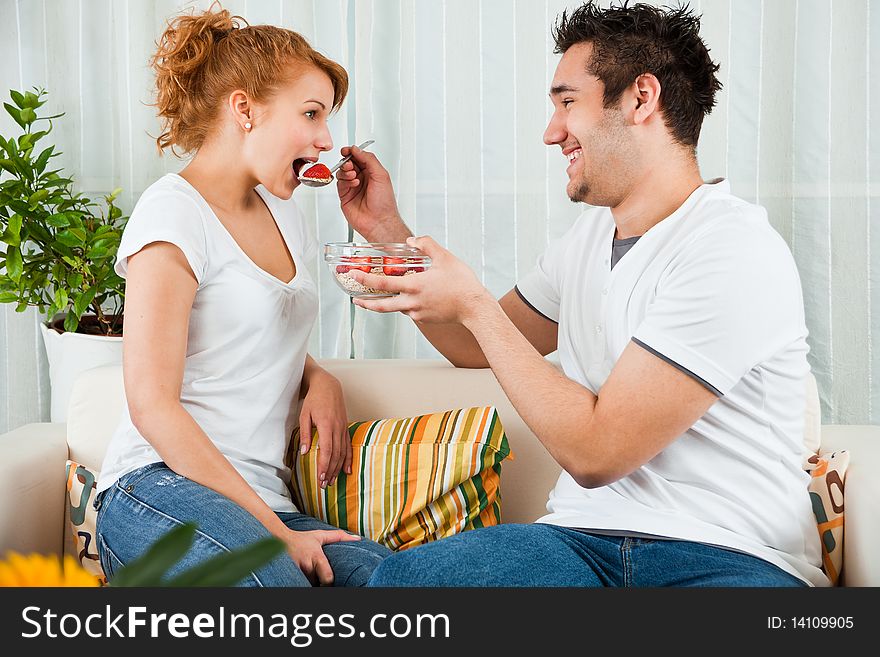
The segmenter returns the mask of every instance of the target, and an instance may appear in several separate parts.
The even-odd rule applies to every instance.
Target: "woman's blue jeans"
[[[104,572],[110,582],[118,569],[140,556],[157,540],[176,526],[192,520],[198,527],[192,548],[167,574],[172,577],[215,555],[245,546],[270,535],[267,529],[251,514],[224,496],[173,472],[163,463],[153,463],[125,475],[96,499],[97,517],[97,547]],[[375,542],[363,539],[356,542],[340,542],[322,546],[334,574],[334,586],[364,586],[375,568],[391,551]],[[243,579],[239,586],[311,586],[310,582],[286,552]],[[301,513],[278,513],[279,518],[293,531],[338,529]]]
[[[764,560],[731,550],[685,541],[600,535],[547,524],[508,524],[476,529],[397,553],[382,562],[372,576],[367,586],[386,587],[503,587],[788,587],[807,586],[804,582]]]

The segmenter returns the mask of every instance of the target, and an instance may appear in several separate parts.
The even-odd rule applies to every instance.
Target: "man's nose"
[[[544,143],[549,146],[562,143],[564,142],[567,136],[567,131],[565,127],[565,121],[556,110],[551,117],[547,127],[544,132],[543,139]]]

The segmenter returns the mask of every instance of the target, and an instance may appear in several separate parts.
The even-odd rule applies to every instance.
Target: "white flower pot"
[[[48,357],[51,392],[51,407],[50,414],[52,422],[66,422],[69,399],[74,381],[81,372],[96,367],[122,363],[122,338],[66,332],[60,332],[41,323],[41,330]]]

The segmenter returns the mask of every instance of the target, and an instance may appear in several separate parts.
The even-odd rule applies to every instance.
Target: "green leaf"
[[[54,305],[60,309],[65,309],[68,305],[68,294],[66,288],[60,287],[56,288],[54,298]]]
[[[72,313],[68,312],[65,317],[64,324],[64,328],[66,332],[74,333],[77,331],[79,323],[79,317]]]
[[[157,586],[161,584],[163,575],[187,553],[194,539],[196,530],[196,523],[185,523],[171,530],[153,544],[142,556],[123,567],[116,572],[111,585],[117,587]]]
[[[30,304],[25,300],[23,300],[16,306],[15,310],[17,313],[21,313],[26,311]]]
[[[56,178],[48,180],[44,184],[44,186],[47,187],[64,186],[72,183],[72,180],[68,178]]]
[[[23,108],[28,106],[25,101],[25,97],[19,92],[14,90],[10,90],[10,95],[12,99],[19,108]]]
[[[22,225],[22,218],[19,214],[15,214],[9,219],[9,223],[7,228],[3,235],[3,241],[11,246],[19,246],[21,242],[20,234]]]
[[[9,114],[18,125],[23,129],[27,129],[27,124],[23,120],[20,112],[22,111],[7,103],[4,103],[4,107]]]
[[[79,221],[80,227],[69,228],[69,232],[73,235],[78,239],[80,244],[85,244],[87,236],[86,231],[81,227],[83,222]],[[76,221],[75,221],[70,222],[75,225]],[[67,216],[71,219],[70,215]]]
[[[56,236],[56,240],[65,246],[72,247],[80,246],[83,240],[77,237],[70,229],[59,232]]]
[[[0,303],[8,303],[17,302],[19,299],[19,295],[14,292],[0,292]]]
[[[19,175],[12,161],[8,159],[0,159],[0,167],[5,170],[14,175]]]
[[[23,268],[22,256],[19,247],[15,246],[8,246],[6,253],[6,271],[10,278],[17,283],[20,279],[22,274]]]
[[[21,120],[26,124],[29,125],[34,122],[37,118],[35,111],[31,108],[26,108],[21,110],[20,115]]]
[[[29,197],[28,202],[31,208],[32,209],[37,207],[37,205],[48,197],[50,193],[50,191],[46,189],[40,189]]]
[[[280,539],[269,537],[242,548],[215,556],[191,568],[165,583],[166,586],[179,587],[225,587],[235,585],[252,572],[284,552],[286,546]]]
[[[45,101],[41,102],[38,98],[44,94],[43,90],[38,90],[39,96],[31,92],[26,92],[24,101],[26,107],[30,107],[35,109],[43,105]]]
[[[59,228],[64,228],[70,225],[70,222],[68,218],[65,213],[57,213],[53,214],[46,218],[46,223],[54,227]]]
[[[38,157],[33,167],[41,174],[43,173],[50,157],[51,157],[54,149],[54,145],[43,150]]]
[[[98,288],[96,287],[91,287],[82,294],[77,297],[73,305],[74,311],[80,318],[94,299]]]
[[[45,245],[53,243],[54,240],[48,231],[43,226],[33,222],[28,225],[28,229],[33,237],[37,239],[40,243]]]

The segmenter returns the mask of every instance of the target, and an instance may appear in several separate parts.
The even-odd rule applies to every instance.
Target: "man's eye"
[[[561,104],[566,108],[574,101],[570,99],[564,99]]]

